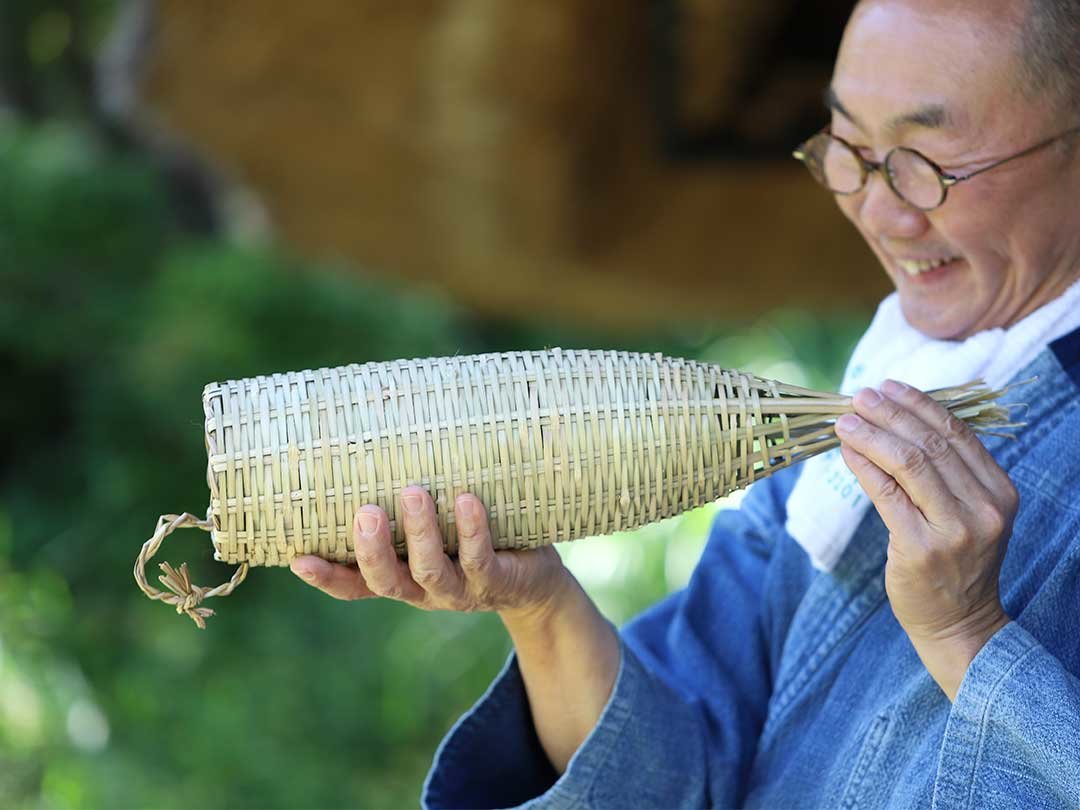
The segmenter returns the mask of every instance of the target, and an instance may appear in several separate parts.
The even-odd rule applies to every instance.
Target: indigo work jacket
[[[833,573],[821,573],[785,531],[786,499],[801,469],[788,468],[754,485],[738,509],[719,512],[689,584],[628,623],[619,633],[621,661],[612,693],[596,725],[560,777],[540,747],[514,655],[476,705],[457,722],[439,747],[421,795],[425,808],[479,808],[523,805],[530,808],[753,807],[1025,808],[1080,807],[1080,329],[1051,344],[1017,379],[1039,378],[1008,393],[1003,401],[1028,403],[1016,416],[1028,424],[1009,439],[990,437],[983,441],[1020,491],[1020,505],[1000,577],[1001,602],[1012,620],[989,640],[970,664],[953,704],[931,678],[890,609],[883,581],[889,535],[875,509],[865,517]]]

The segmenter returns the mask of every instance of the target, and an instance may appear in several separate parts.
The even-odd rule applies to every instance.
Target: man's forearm
[[[557,771],[563,773],[570,759],[594,727],[610,696],[619,667],[619,646],[616,632],[576,581],[570,578],[563,596],[542,612],[500,614],[514,644],[538,736],[545,751]]]

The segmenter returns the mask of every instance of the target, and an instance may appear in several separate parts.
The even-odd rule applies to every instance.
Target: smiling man
[[[1080,12],[1076,2],[984,2],[863,3],[857,8],[843,42],[827,97],[833,113],[830,131],[809,143],[824,161],[814,176],[838,192],[838,204],[872,248],[897,288],[905,317],[912,326],[933,338],[961,338],[992,327],[1010,325],[1064,292],[1080,269],[1080,164],[1073,158],[1080,120],[1080,42],[1063,42],[1058,56],[1042,38],[1065,33],[1042,30],[1075,21]],[[886,182],[864,184],[872,155],[883,155]],[[1056,6],[1064,9],[1060,20],[1052,13]]]
[[[430,497],[415,486],[402,494],[409,563],[394,556],[385,513],[371,505],[357,512],[357,569],[299,557],[293,571],[337,598],[393,597],[425,609],[497,610],[516,649],[492,687],[445,738],[425,787],[422,801],[428,807],[701,807],[1080,807],[1080,130],[1080,3],[1076,0],[865,0],[856,7],[843,39],[827,99],[832,121],[796,152],[867,241],[895,285],[852,357],[844,385],[855,390],[855,413],[837,420],[842,449],[756,483],[738,509],[719,512],[691,583],[616,632],[550,549],[494,553],[482,503],[467,494],[457,499],[460,557],[445,557]],[[951,385],[982,374],[994,384],[1038,378],[1005,398],[1028,405],[1015,438],[978,438],[918,390],[932,380]],[[836,487],[827,466],[855,476],[865,498]]]

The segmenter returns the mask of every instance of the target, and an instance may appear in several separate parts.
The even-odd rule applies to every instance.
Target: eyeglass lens
[[[901,147],[893,150],[887,159],[885,167],[890,183],[899,196],[916,207],[923,209],[933,208],[942,202],[944,190],[936,170],[922,155],[914,151]]]
[[[844,194],[856,193],[866,181],[863,165],[849,146],[827,133],[820,133],[810,140],[805,147],[806,165],[818,182],[834,192]],[[887,182],[897,194],[912,205],[921,209],[931,209],[940,204],[945,196],[936,168],[924,157],[915,151],[900,147],[889,152],[884,168]]]

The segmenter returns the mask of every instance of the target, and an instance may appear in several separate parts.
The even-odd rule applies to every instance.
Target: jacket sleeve
[[[940,809],[992,807],[1013,808],[1080,807],[1080,680],[1015,620],[997,632],[976,655],[962,681],[948,719],[939,759],[933,806]],[[1076,610],[1071,603],[1062,610]]]
[[[524,687],[514,654],[480,701],[459,720],[438,748],[421,796],[423,807],[624,807],[729,806],[736,803],[765,715],[771,684],[762,600],[771,554],[783,531],[786,498],[794,479],[787,469],[753,486],[738,510],[721,510],[713,523],[707,544],[688,586],[636,617],[619,633],[621,660],[613,691],[596,725],[559,776],[546,758],[535,732]]]

